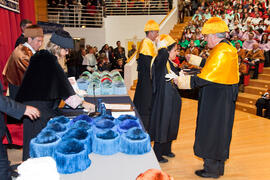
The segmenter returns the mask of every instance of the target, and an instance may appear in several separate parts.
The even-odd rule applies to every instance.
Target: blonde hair
[[[46,50],[50,51],[53,55],[60,57],[60,55],[61,47],[57,45],[50,41],[49,41],[46,46]]]

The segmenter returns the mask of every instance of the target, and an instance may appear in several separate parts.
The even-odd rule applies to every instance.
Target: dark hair
[[[25,27],[27,23],[28,24],[32,24],[32,21],[31,21],[27,19],[23,19],[22,21],[21,19],[20,26],[21,27]]]
[[[268,43],[268,38],[268,34],[263,34],[262,38],[261,39],[261,43],[260,41],[261,44],[266,43]],[[266,36],[267,37],[265,42],[263,38],[265,36]]]
[[[176,43],[176,42],[172,44],[167,47],[167,49],[169,52],[175,47]]]

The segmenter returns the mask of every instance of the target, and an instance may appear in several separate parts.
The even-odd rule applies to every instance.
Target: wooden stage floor
[[[226,180],[270,180],[270,120],[256,116],[251,114],[236,110],[230,153],[230,157],[225,166],[225,175],[220,178]],[[173,176],[175,180],[192,180],[201,179],[194,174],[194,171],[198,169],[202,169],[203,161],[195,156],[193,153],[193,148],[197,111],[197,101],[183,98],[182,109],[180,120],[180,127],[177,141],[173,141],[173,146],[172,150],[176,154],[176,158],[171,158],[168,163],[160,164],[162,170]]]
[[[270,180],[270,119],[263,118],[241,111],[236,110],[231,144],[230,149],[230,158],[226,161],[225,168],[225,174],[218,179],[224,180]],[[162,170],[166,172],[174,178],[174,180],[194,180],[205,179],[196,176],[194,173],[195,170],[202,169],[204,162],[193,154],[193,147],[197,113],[197,101],[189,99],[182,98],[182,107],[179,132],[177,140],[173,142],[172,151],[176,154],[176,158],[169,158],[169,162],[164,164],[160,164]],[[129,91],[129,95],[133,100],[134,91]]]

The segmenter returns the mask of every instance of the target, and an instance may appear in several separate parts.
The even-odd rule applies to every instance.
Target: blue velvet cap
[[[120,140],[120,152],[127,154],[136,155],[140,154],[144,154],[150,151],[151,149],[150,139],[149,135],[142,130],[142,129],[135,127],[130,129],[127,132],[122,134]]]
[[[56,135],[56,134],[54,131],[50,130],[42,130],[35,138],[31,139],[30,144],[30,157],[33,158],[49,156],[53,156],[53,155],[55,148],[59,142],[60,141],[60,137]]]
[[[129,119],[134,120],[139,122],[138,118],[136,116],[130,115],[121,115],[117,118],[116,119],[116,123],[118,124],[123,121]]]
[[[108,132],[98,133],[93,136],[93,142],[92,147],[93,153],[104,155],[111,155],[116,153],[119,152],[119,146],[120,134],[117,132],[110,130],[106,131]]]
[[[123,121],[118,124],[118,128],[117,128],[120,133],[122,133],[126,132],[130,129],[134,127],[140,128],[141,130],[141,126],[138,121],[131,119],[127,119]]]
[[[70,125],[72,125],[77,121],[81,120],[85,121],[90,124],[92,124],[93,120],[92,118],[87,115],[83,114],[81,115],[79,115],[72,119],[70,123]]]
[[[59,116],[55,117],[49,121],[48,120],[48,124],[54,123],[55,122],[59,123],[68,127],[70,123],[70,119],[64,116]]]
[[[93,134],[99,133],[103,133],[109,131],[107,130],[111,130],[116,131],[117,129],[117,127],[113,121],[107,119],[103,119],[101,120],[100,120],[94,123],[93,130]]]
[[[47,129],[55,131],[58,136],[62,137],[62,135],[66,133],[68,129],[67,126],[64,125],[60,123],[56,122],[51,122],[50,124],[49,122],[44,130]]]
[[[79,141],[86,145],[88,154],[90,154],[92,151],[92,145],[91,134],[90,134],[84,129],[83,129],[72,128],[68,130],[62,137],[63,140],[68,139],[74,138]]]
[[[89,167],[91,163],[91,160],[89,159],[87,150],[85,145],[77,140],[72,138],[73,139],[67,139],[60,141],[55,151],[54,156],[55,162],[56,160],[57,168],[58,172],[62,174],[69,174],[78,172],[83,171]]]
[[[94,123],[98,122],[98,121],[106,119],[114,122],[115,124],[115,118],[113,116],[109,115],[101,115],[103,116],[99,116],[95,118],[94,119]]]
[[[92,137],[93,130],[92,126],[87,122],[83,120],[79,120],[75,122],[72,127],[75,128],[82,129],[86,130]]]

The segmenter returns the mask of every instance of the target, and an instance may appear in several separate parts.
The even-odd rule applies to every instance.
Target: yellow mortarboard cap
[[[144,30],[145,32],[150,31],[159,31],[160,29],[159,28],[159,24],[153,20],[149,20],[145,25]]]
[[[159,37],[159,41],[157,45],[159,50],[159,48],[162,48],[167,47],[177,42],[169,35],[165,34],[161,34]]]
[[[213,17],[211,18],[205,22],[202,28],[202,29],[201,33],[204,34],[214,34],[218,33],[229,32],[228,26],[227,25],[221,18],[217,17]]]

